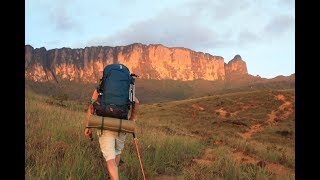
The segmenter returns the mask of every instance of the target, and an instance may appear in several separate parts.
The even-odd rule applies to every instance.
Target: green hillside
[[[147,104],[161,102],[167,102],[175,100],[181,100],[205,96],[209,95],[222,94],[234,92],[262,90],[270,90],[293,89],[295,86],[295,82],[291,80],[274,81],[270,80],[269,81],[265,80],[261,81],[253,80],[249,81],[247,80],[240,83],[224,81],[215,81],[199,80],[189,81],[167,80],[137,79],[136,80],[136,93],[142,103]],[[85,103],[89,102],[93,91],[97,86],[99,84],[85,84],[72,81],[62,81],[58,83],[52,82],[47,82],[43,83],[26,80],[26,88],[30,89],[39,94],[50,96],[56,99],[71,100],[75,100],[81,103]]]
[[[249,91],[244,88],[212,91],[210,96],[197,97],[196,93],[190,93],[195,86],[202,87],[206,90],[199,90],[203,95],[210,86],[204,82],[192,82],[195,84],[187,84],[168,81],[160,82],[143,82],[142,80],[137,82],[137,92],[154,92],[149,94],[147,98],[158,97],[155,103],[141,103],[136,134],[139,140],[139,147],[147,179],[164,179],[168,178],[185,179],[295,179],[295,154],[294,150],[295,142],[295,89],[283,89],[254,88],[248,87]],[[84,137],[84,122],[89,101],[80,103],[74,100],[73,93],[66,90],[61,92],[53,86],[47,89],[35,88],[37,83],[31,84],[29,81],[26,85],[26,103],[25,126],[26,130],[25,151],[25,179],[107,179],[107,174],[104,169],[104,163],[95,133],[93,142]],[[123,163],[120,167],[120,179],[142,179],[138,159],[136,154],[132,136],[129,134],[122,157]],[[86,99],[92,88],[88,86],[84,87],[73,88],[78,89],[77,94]],[[178,89],[186,87],[185,94],[180,95]],[[45,95],[49,89],[52,96]],[[162,89],[163,94],[156,89]]]

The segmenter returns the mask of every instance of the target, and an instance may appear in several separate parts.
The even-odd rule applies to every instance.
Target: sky
[[[289,0],[173,0],[163,0],[159,1],[145,0],[25,0],[25,44],[38,48],[45,47],[47,50],[66,47],[73,48],[82,48],[94,46],[125,46],[133,43],[152,44],[161,44],[167,47],[183,47],[195,51],[223,57],[226,64],[238,53],[246,63],[249,74],[266,78],[271,78],[281,75],[287,76],[295,73],[295,0]]]

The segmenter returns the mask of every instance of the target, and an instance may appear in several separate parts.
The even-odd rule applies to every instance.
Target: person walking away
[[[120,159],[120,155],[124,147],[125,141],[127,134],[128,133],[123,132],[119,132],[107,130],[97,130],[97,134],[99,138],[99,143],[101,151],[106,162],[106,168],[108,172],[111,179],[114,180],[119,180],[119,175],[118,170]],[[139,107],[139,102],[138,98],[134,95],[134,102],[136,102],[132,105],[131,112],[129,112],[130,116],[131,117],[127,120],[136,121],[137,119],[137,115]],[[91,100],[91,103],[88,109],[88,114],[94,114],[94,110],[93,103],[97,102],[98,97],[98,93],[96,89],[93,93]],[[92,130],[89,128],[85,128],[85,136],[89,138],[92,138]],[[89,119],[88,117],[86,120],[86,127],[88,127]]]

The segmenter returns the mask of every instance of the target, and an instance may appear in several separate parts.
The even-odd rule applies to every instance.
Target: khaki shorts
[[[99,138],[99,142],[101,151],[106,161],[110,160],[111,159],[115,159],[116,155],[122,154],[121,153],[123,149],[127,133],[122,132],[121,131],[119,135],[118,132],[106,130],[103,130],[102,134],[101,135],[101,130],[97,130],[97,134]]]

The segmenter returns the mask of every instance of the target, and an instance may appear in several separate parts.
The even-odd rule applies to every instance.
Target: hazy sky
[[[159,1],[145,0],[25,0],[25,43],[37,48],[44,47],[48,50],[56,48],[68,47],[73,48],[83,48],[91,46],[125,46],[136,42],[146,44],[161,44],[168,47],[184,47],[196,51],[218,56],[222,56],[227,64],[238,53],[246,63],[249,74],[270,78],[280,75],[290,75],[295,72],[295,0],[172,0],[163,0]]]

